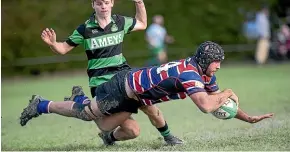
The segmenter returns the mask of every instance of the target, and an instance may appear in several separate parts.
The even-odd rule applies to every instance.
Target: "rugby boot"
[[[23,109],[23,113],[22,111],[20,118],[20,122],[21,126],[25,126],[29,120],[30,120],[35,117],[38,117],[40,115],[37,110],[38,104],[44,99],[41,96],[37,95],[32,95],[32,97],[30,101],[29,99],[29,103],[27,107]]]
[[[115,145],[115,141],[112,140],[110,136],[110,132],[101,132],[97,134],[99,135],[98,136],[102,139],[105,146],[110,146]]]
[[[183,144],[183,140],[179,139],[179,138],[174,136],[170,134],[168,136],[164,137],[164,141],[165,141],[167,145],[173,145],[171,146],[175,145],[178,145]]]
[[[85,95],[83,90],[81,86],[73,86],[72,91],[72,93],[70,97],[64,97],[64,101],[74,101],[75,97],[78,96],[83,95],[84,96]]]

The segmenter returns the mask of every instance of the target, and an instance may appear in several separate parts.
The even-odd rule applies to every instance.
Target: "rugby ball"
[[[230,119],[235,117],[237,113],[238,109],[238,107],[235,101],[229,98],[228,98],[226,102],[219,108],[215,111],[211,113],[217,118],[220,119]]]

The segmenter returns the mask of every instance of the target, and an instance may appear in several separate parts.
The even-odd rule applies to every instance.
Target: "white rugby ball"
[[[236,102],[229,98],[228,98],[226,102],[219,108],[215,111],[211,113],[217,118],[220,119],[230,119],[235,117],[237,113],[238,109],[238,107],[236,103]]]

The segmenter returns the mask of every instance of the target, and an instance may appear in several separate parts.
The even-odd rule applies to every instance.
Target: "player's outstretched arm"
[[[143,1],[144,0],[132,0],[135,2],[136,10],[135,19],[136,17],[136,24],[133,29],[132,31],[143,30],[145,30],[147,27],[147,15],[145,5]]]
[[[214,111],[217,109],[226,102],[229,97],[233,95],[233,93],[231,89],[227,89],[223,91],[222,92],[211,95],[205,92],[199,92],[191,94],[190,97],[192,100],[198,107],[201,111],[205,113],[209,113]]]
[[[243,121],[250,123],[256,123],[264,119],[273,117],[274,113],[271,113],[258,116],[250,116],[239,108],[238,107],[238,112],[235,118],[236,118]]]
[[[56,34],[54,30],[50,28],[51,29],[47,28],[43,30],[41,36],[42,40],[49,46],[50,46],[51,50],[56,53],[64,55],[65,54],[74,48],[75,47],[68,44],[65,42],[56,42]]]
[[[273,117],[274,114],[272,113],[262,115],[258,116],[250,116],[239,108],[238,107],[238,112],[235,118],[236,118],[243,121],[250,123],[256,123],[264,119]],[[239,98],[235,95],[234,91],[233,94],[230,98],[234,100],[237,104],[239,104],[238,99]],[[218,90],[214,92],[208,92],[208,94],[212,95],[217,94],[221,92],[222,91]]]
[[[63,55],[67,53],[73,49],[75,47],[68,44],[65,42],[56,42],[55,44],[51,45],[50,46],[51,50],[56,53],[59,54]]]

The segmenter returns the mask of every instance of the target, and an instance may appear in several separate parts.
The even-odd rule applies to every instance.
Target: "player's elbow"
[[[68,43],[64,42],[62,44],[61,42],[58,48],[58,51],[57,52],[62,55],[65,55],[66,54],[74,48],[76,46],[69,45]]]
[[[66,48],[63,46],[59,47],[53,47],[51,48],[53,52],[57,53],[58,54],[63,55],[67,54],[70,50],[69,48]]]
[[[64,48],[60,50],[59,53],[59,54],[64,55],[68,53],[69,51],[69,49],[68,48]]]
[[[141,30],[145,30],[147,27],[147,22],[142,22],[141,26],[140,27]]]
[[[211,108],[205,107],[201,107],[200,109],[202,112],[207,114],[208,113],[212,112]]]
[[[209,113],[213,111],[214,109],[213,105],[211,101],[211,99],[209,99],[207,93],[203,92],[198,92],[200,93],[196,93],[191,95],[190,96],[192,100],[203,113]]]
[[[144,22],[144,28],[143,26],[144,30],[147,28],[147,22],[148,21]]]
[[[139,29],[141,30],[145,30],[147,27],[147,20],[138,20],[139,24]]]
[[[65,52],[53,49],[52,50],[53,52],[59,55],[65,55],[66,53]]]
[[[199,109],[204,113],[210,113],[214,111],[213,107],[209,104],[204,104],[200,106]]]
[[[58,51],[60,52],[56,52],[61,55],[64,55],[68,52],[64,51]]]

